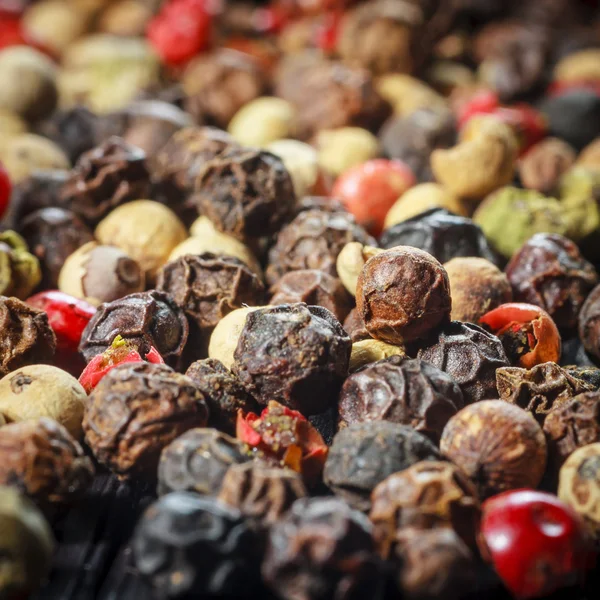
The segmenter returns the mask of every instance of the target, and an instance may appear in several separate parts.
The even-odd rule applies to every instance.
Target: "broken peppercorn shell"
[[[402,346],[394,345],[378,340],[369,338],[353,342],[349,366],[349,372],[352,373],[369,364],[394,356],[406,357],[406,349]]]
[[[449,420],[442,435],[440,447],[442,453],[465,473],[477,487],[480,498],[484,499],[507,490],[528,487],[535,488],[540,482],[545,471],[547,456],[546,442],[542,429],[531,415],[522,409],[502,400],[483,400],[464,408]]]
[[[337,257],[336,266],[338,276],[347,290],[352,296],[356,295],[357,282],[360,274],[365,264],[370,258],[384,250],[371,246],[365,245],[359,242],[349,242],[342,248]]]
[[[0,412],[11,422],[16,422],[43,417],[47,417],[53,419],[66,428],[69,433],[77,440],[81,437],[81,430],[84,407],[87,401],[87,395],[84,389],[75,378],[59,368],[48,365],[32,365],[23,367],[7,375],[0,380]]]

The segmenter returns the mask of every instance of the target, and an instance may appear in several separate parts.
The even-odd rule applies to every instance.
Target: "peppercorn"
[[[246,390],[236,376],[218,360],[213,358],[202,359],[191,364],[185,374],[192,379],[198,388],[203,394],[209,408],[209,419],[208,424],[231,435],[235,435],[235,425],[238,411],[249,412],[254,412],[258,410],[258,404]]]
[[[434,208],[407,219],[385,230],[380,239],[381,248],[391,248],[401,245],[414,246],[427,252],[443,263],[458,257],[479,257],[487,260],[494,264],[498,264],[498,257],[487,241],[480,227],[470,219],[452,214],[444,209]]]
[[[346,379],[340,393],[339,402],[339,414],[340,426],[345,426],[353,423],[384,420],[409,426],[431,439],[434,443],[438,443],[443,429],[449,419],[464,406],[463,394],[456,382],[444,372],[425,362],[415,359],[407,359],[402,356],[392,356],[366,366],[355,372]]]
[[[232,370],[260,404],[265,405],[273,398],[278,398],[284,405],[297,410],[306,415],[323,412],[335,402],[342,383],[347,373],[351,347],[351,342],[339,323],[327,309],[298,303],[257,309],[248,314],[234,354],[235,360]]]
[[[334,437],[324,469],[324,481],[335,493],[343,498],[354,508],[367,512],[371,506],[370,496],[374,488],[391,474],[401,471],[420,461],[434,461],[440,459],[440,454],[435,445],[426,437],[410,427],[386,421],[373,421],[361,423],[354,423],[340,430]]]
[[[291,177],[297,199],[301,199],[312,193],[324,192],[326,187],[325,177],[320,168],[316,149],[306,143],[293,139],[278,139],[265,146],[265,149],[281,159]],[[297,210],[299,202],[294,209]],[[329,198],[324,198],[326,203]]]
[[[3,459],[0,465],[0,485],[14,487],[35,501],[39,506],[47,508],[48,504],[56,504],[69,503],[80,498],[87,490],[92,481],[94,473],[92,462],[84,453],[80,445],[63,426],[47,417],[10,424],[0,428],[0,449]]]
[[[121,479],[140,476],[155,480],[161,450],[181,434],[192,428],[205,426],[208,416],[208,409],[203,397],[188,377],[174,372],[167,365],[139,362],[118,365],[106,374],[92,392],[85,406],[83,425],[87,443],[100,463],[108,467]]]
[[[459,467],[477,487],[480,498],[484,499],[503,491],[525,487],[535,488],[540,482],[545,471],[547,455],[546,443],[542,429],[531,415],[519,407],[502,400],[482,400],[466,407],[449,420],[442,435],[440,447],[442,454]]]
[[[377,138],[367,130],[357,127],[340,127],[342,128],[320,130],[316,135],[314,143],[318,151],[318,164],[325,172],[336,177],[350,169],[377,157],[379,153],[379,144]]]
[[[198,494],[213,496],[219,492],[224,477],[229,468],[237,464],[242,464],[251,460],[251,455],[247,452],[243,443],[228,435],[211,428],[195,428],[189,430],[178,437],[162,450],[158,467],[158,494],[162,495],[176,491],[192,491]]]
[[[95,356],[102,353],[110,347],[118,335],[134,343],[143,359],[153,345],[167,363],[178,367],[182,361],[182,354],[188,338],[189,326],[184,313],[168,295],[152,290],[147,292],[132,294],[118,300],[101,305],[86,327],[82,335],[79,350],[88,362]]]
[[[26,178],[19,182],[13,182],[12,191],[10,197],[11,211],[12,215],[8,215],[9,221],[27,240],[28,236],[22,229],[25,217],[38,210],[49,208],[55,208],[60,202],[59,198],[61,189],[68,177],[69,172],[65,170],[53,169],[52,170],[34,171]],[[2,188],[6,191],[6,183],[8,179],[8,175],[4,169]]]
[[[239,511],[213,498],[200,497],[190,492],[173,492],[161,498],[149,507],[142,516],[133,534],[132,545],[135,564],[140,573],[151,581],[158,594],[166,597],[231,596],[252,598],[257,591],[258,560],[254,534]],[[198,563],[199,555],[203,560]]]
[[[375,550],[372,534],[373,527],[364,515],[350,508],[345,502],[338,498],[316,497],[296,500],[288,513],[271,527],[266,554],[262,566],[262,573],[265,583],[283,600],[292,600],[299,597],[316,600],[362,598],[366,597],[378,600],[382,599],[384,583],[383,572]]]
[[[579,336],[587,353],[596,361],[600,360],[600,337],[597,333],[600,323],[600,285],[597,285],[589,294],[578,316],[578,326]]]
[[[570,330],[576,326],[578,315],[587,296],[598,281],[598,275],[594,267],[582,257],[577,246],[567,238],[556,234],[537,234],[527,241],[524,245],[513,257],[506,268],[506,273],[513,288],[515,300],[540,306],[552,317],[559,329]]]
[[[345,330],[351,337],[352,343],[363,340],[373,340],[365,327],[364,320],[355,306],[350,312],[343,325]]]
[[[41,271],[38,259],[30,253],[26,241],[14,231],[8,230],[0,233],[0,294],[24,299],[28,297],[41,281]]]

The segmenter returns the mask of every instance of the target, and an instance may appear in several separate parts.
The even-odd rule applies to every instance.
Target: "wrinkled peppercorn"
[[[395,225],[384,231],[380,239],[381,248],[391,248],[401,245],[413,246],[427,252],[443,263],[457,257],[479,257],[498,265],[498,258],[487,241],[480,227],[474,223],[471,219],[453,214],[444,209],[434,208]]]
[[[582,380],[593,388],[594,392],[600,390],[600,369],[590,364],[585,365],[587,366],[566,365],[564,368],[569,374],[578,379]]]
[[[132,546],[135,563],[140,573],[151,581],[158,593],[165,597],[174,598],[207,596],[253,597],[259,560],[255,546],[255,536],[238,510],[212,498],[204,498],[190,492],[174,492],[161,498],[147,509],[141,518],[133,535]]]
[[[586,352],[596,361],[600,361],[600,285],[598,285],[589,294],[579,314],[578,321],[578,326],[579,336]]]
[[[95,356],[102,353],[110,347],[118,334],[135,344],[143,358],[153,345],[167,363],[177,367],[181,361],[181,356],[188,338],[189,326],[184,313],[167,294],[153,290],[147,292],[128,295],[118,300],[101,305],[86,327],[82,335],[79,350],[88,362]]]
[[[429,364],[417,359],[406,359],[400,356],[393,356],[368,365],[349,376],[344,383],[339,398],[339,414],[340,424],[347,425],[358,422],[385,420],[409,426],[430,438],[434,443],[438,442],[444,427],[449,419],[464,406],[463,394],[458,385],[450,376]]]
[[[484,499],[501,492],[513,489],[529,487],[534,488],[539,484],[545,471],[547,455],[546,443],[542,429],[531,415],[519,407],[502,400],[483,400],[464,408],[448,422],[441,439],[440,447],[443,454],[459,467],[468,476],[478,489],[480,498]]]
[[[238,509],[246,517],[253,519],[264,526],[273,525],[286,513],[297,499],[308,496],[308,493],[300,475],[288,469],[272,468],[258,462],[249,462],[231,466],[225,474],[218,496],[219,500]]]
[[[167,263],[159,273],[156,286],[158,290],[167,293],[185,313],[190,323],[190,334],[187,353],[190,360],[207,357],[209,338],[216,324],[231,311],[244,306],[258,306],[263,304],[265,290],[262,282],[250,268],[237,258],[209,253],[198,255],[185,255]]]
[[[227,471],[231,466],[244,463],[251,460],[251,456],[246,450],[244,444],[228,435],[211,428],[194,428],[181,435],[164,448],[161,454],[158,470],[158,494],[162,495],[175,491],[189,490],[202,495],[217,495],[223,479]]]
[[[391,474],[401,471],[420,461],[427,460],[440,460],[440,453],[430,440],[410,427],[385,421],[374,421],[353,424],[339,431],[334,438],[324,469],[324,481],[336,494],[342,497],[355,508],[365,511],[369,510],[371,505],[370,496],[374,488]]]
[[[352,299],[340,280],[323,271],[315,269],[309,269],[288,272],[270,288],[271,298],[270,305],[290,304],[301,302],[326,308],[341,322],[347,317],[352,307]]]
[[[226,151],[205,163],[195,182],[195,192],[192,198],[199,212],[208,217],[218,230],[240,239],[257,238],[275,233],[291,217],[296,200],[292,180],[281,159],[270,153],[262,150],[231,147]]]
[[[369,516],[375,527],[375,537],[379,552],[385,559],[396,553],[397,534],[404,528],[412,527],[424,530],[442,527],[452,529],[473,551],[477,549],[477,535],[481,510],[475,487],[459,468],[447,462],[426,462],[417,463],[398,473],[393,474],[377,485],[371,496],[372,506]]]
[[[80,247],[94,239],[92,232],[72,211],[54,207],[48,207],[29,214],[20,224],[19,231],[28,244],[30,251],[39,259],[42,272],[41,287],[52,289],[58,287],[58,277],[65,260]]]
[[[582,257],[577,246],[566,237],[556,234],[536,234],[526,242],[510,261],[506,268],[506,273],[512,286],[515,300],[535,304],[546,310],[554,320],[559,328],[569,330],[576,326],[578,315],[587,296],[598,281],[598,274],[592,265]]]
[[[144,152],[119,138],[113,137],[97,147],[83,154],[79,159],[60,192],[60,205],[71,210],[88,224],[95,225],[113,209],[129,201],[148,197],[149,189],[149,175],[146,165]]]
[[[548,362],[537,365],[529,370],[517,367],[511,367],[499,368],[496,373],[497,388],[500,398],[514,404],[531,413],[542,424],[550,411],[577,395],[594,389],[591,385],[573,375],[563,368],[552,362]]]
[[[0,376],[3,376],[23,366],[40,363],[50,362],[54,355],[56,347],[56,337],[49,324],[47,314],[42,311],[31,307],[16,298],[0,296],[0,330],[2,334],[0,338]]]
[[[351,347],[350,339],[330,312],[323,308],[299,303],[258,309],[248,315],[234,354],[235,361],[232,369],[259,403],[265,405],[273,398],[277,398],[281,403],[306,415],[323,412],[335,402],[342,383],[347,373]]]
[[[279,232],[275,245],[269,251],[269,265],[266,271],[266,278],[269,284],[276,284],[282,276],[289,272],[308,269],[321,270],[333,276],[337,276],[336,265],[337,256],[348,242],[356,242],[372,246],[376,245],[375,241],[355,220],[353,216],[345,212],[333,212],[313,209],[302,212]]]
[[[92,462],[84,454],[80,445],[68,432],[64,427],[52,419],[42,418],[13,423],[0,428],[0,453],[2,457],[0,464],[0,485],[14,487],[32,499],[40,506],[46,507],[48,503],[67,503],[77,499],[83,495],[92,481],[94,472]]]
[[[379,561],[375,552],[371,524],[363,514],[351,508],[339,498],[302,498],[293,503],[290,512],[271,527],[267,551],[262,567],[263,580],[283,600],[302,598],[314,600],[327,600],[333,598],[341,600],[357,600],[361,598],[380,600],[383,589],[383,579]]]
[[[110,370],[91,393],[84,412],[83,427],[87,443],[100,463],[108,467],[122,479],[134,476],[144,476],[152,480],[156,478],[156,470],[162,449],[181,434],[192,428],[205,426],[208,418],[208,408],[201,394],[188,377],[174,372],[167,365],[142,362],[121,364]]]
[[[258,405],[234,374],[218,360],[212,357],[192,363],[185,374],[192,379],[197,387],[203,394],[209,408],[209,425],[234,436],[235,427],[238,410],[245,412],[258,411]]]
[[[418,353],[418,358],[435,366],[450,375],[458,384],[463,392],[465,403],[469,404],[498,396],[496,389],[496,369],[510,366],[501,342],[497,337],[474,324],[453,321],[431,338]]]

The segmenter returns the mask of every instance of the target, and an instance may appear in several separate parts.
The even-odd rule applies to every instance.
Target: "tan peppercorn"
[[[320,181],[320,171],[318,157],[316,150],[311,146],[303,142],[291,139],[279,139],[267,145],[265,149],[280,158],[291,176],[297,198],[301,198],[307,195],[314,193]]]
[[[0,411],[8,421],[16,422],[43,417],[47,417],[53,419],[65,427],[70,434],[76,439],[80,439],[84,405],[87,400],[87,393],[75,378],[66,372],[56,367],[48,365],[30,365],[10,373],[0,380]]]
[[[518,407],[502,400],[482,400],[464,408],[449,420],[443,432],[440,445],[441,452],[462,470],[475,484],[482,500],[501,492],[513,489],[529,487],[534,489],[540,483],[546,467],[547,452],[545,437],[540,426],[530,414]]]
[[[318,161],[320,166],[331,175],[338,176],[350,168],[361,164],[378,156],[380,152],[379,143],[376,137],[365,129],[357,127],[343,127],[336,129],[321,130],[317,133],[314,143],[318,151]]]
[[[375,247],[364,245],[359,242],[348,242],[342,249],[338,255],[336,262],[336,268],[339,278],[347,290],[352,296],[356,295],[357,282],[362,269],[367,261],[372,257],[379,253],[383,252],[383,250]]]
[[[100,222],[95,231],[95,236],[102,244],[117,246],[138,263],[145,273],[149,283],[154,282],[157,272],[168,260],[171,253],[177,245],[184,241],[188,236],[184,225],[172,211],[160,203],[149,200],[138,200],[122,205],[114,210]]]
[[[476,116],[471,119],[462,131],[459,144],[449,149],[436,149],[431,156],[432,169],[437,181],[456,196],[477,201],[499,188],[510,183],[513,179],[518,151],[518,143],[511,127],[491,116]]]
[[[349,366],[349,372],[353,372],[364,366],[392,356],[406,356],[406,349],[402,346],[394,345],[381,341],[370,338],[357,341],[352,344],[352,348]]]
[[[0,108],[0,134],[4,140],[10,136],[17,136],[27,132],[27,124],[20,116],[13,111],[2,108]]]
[[[589,48],[576,52],[570,53],[559,61],[554,68],[553,76],[555,81],[564,82],[575,82],[600,79],[600,49],[596,48]]]
[[[577,159],[577,165],[591,168],[600,169],[600,138],[597,138],[582,150]]]
[[[432,88],[417,78],[404,74],[388,74],[380,77],[376,83],[377,90],[381,96],[385,99],[393,106],[395,114],[401,116],[407,116],[416,111],[422,108],[439,109],[447,109],[447,101]]]
[[[518,167],[521,180],[524,187],[538,191],[546,195],[551,195],[555,190],[562,175],[571,168],[576,159],[576,152],[570,145],[558,138],[546,138],[531,148],[521,160]]]
[[[136,37],[144,35],[147,24],[154,14],[150,5],[138,0],[118,0],[107,6],[100,16],[97,24],[98,30],[107,33],[120,36],[131,36]]]
[[[451,320],[477,323],[484,314],[502,304],[512,301],[512,289],[507,277],[498,267],[485,259],[477,257],[456,257],[444,264],[450,283],[450,291],[452,298],[452,305]]]

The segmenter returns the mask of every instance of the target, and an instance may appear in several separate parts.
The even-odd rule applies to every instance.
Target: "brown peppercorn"
[[[512,289],[506,275],[495,265],[485,259],[476,257],[457,257],[444,264],[450,283],[450,289],[452,300],[452,309],[451,316],[452,320],[477,323],[484,314],[497,307],[512,300]]]
[[[58,279],[58,286],[60,290],[75,297],[84,299],[92,305],[97,306],[102,303],[117,300],[129,294],[141,292],[145,289],[145,276],[138,263],[121,250],[113,246],[101,245],[96,242],[92,241],[82,246],[66,259]]]
[[[287,272],[310,269],[323,271],[333,276],[337,276],[336,265],[337,257],[347,243],[356,242],[369,246],[376,246],[376,242],[355,220],[353,216],[345,212],[333,212],[316,209],[311,209],[302,212],[279,232],[276,243],[269,252],[269,264],[266,271],[266,280],[271,285],[275,285]]]
[[[475,324],[453,321],[427,341],[418,353],[418,358],[435,366],[450,375],[458,384],[461,388],[466,404],[497,397],[496,384],[496,369],[503,367],[509,367],[509,362],[500,339]]]
[[[230,148],[204,164],[195,182],[193,200],[198,211],[209,218],[218,230],[242,240],[267,236],[278,231],[283,224],[291,218],[296,199],[292,180],[281,159],[268,152],[256,149]]]
[[[324,412],[335,403],[342,383],[347,374],[351,347],[351,342],[339,323],[327,309],[298,303],[257,309],[248,314],[234,354],[235,361],[232,370],[260,404],[267,405],[274,397],[285,406],[300,411],[304,416]]]
[[[496,373],[497,390],[501,399],[516,405],[529,412],[542,424],[551,410],[560,406],[575,396],[584,392],[591,391],[595,389],[592,385],[570,373],[565,369],[552,362],[547,362],[535,366],[531,369],[516,367],[509,367],[499,368]]]
[[[556,189],[562,175],[572,167],[576,159],[576,151],[568,144],[559,138],[546,138],[532,147],[521,160],[518,167],[520,178],[524,187],[535,190],[547,195],[552,194]]]
[[[19,182],[13,182],[13,190],[11,196],[11,209],[7,219],[19,232],[24,218],[37,210],[56,207],[60,202],[60,190],[69,177],[70,171],[56,169],[56,170],[35,170],[25,179]]]
[[[38,258],[42,271],[41,287],[45,289],[54,289],[58,287],[58,280],[60,271],[66,259],[79,248],[94,239],[92,232],[72,211],[54,207],[48,207],[36,211],[28,215],[20,224],[19,231],[29,246],[30,252]]]
[[[482,500],[501,492],[513,489],[530,487],[535,488],[540,482],[545,471],[547,455],[546,443],[542,429],[530,414],[518,407],[502,400],[484,400],[463,408],[447,424],[441,439],[440,447],[443,454],[460,468],[474,483]]]
[[[0,428],[0,453],[2,457],[0,464],[0,484],[17,488],[44,508],[49,503],[70,503],[83,495],[92,481],[94,473],[92,462],[84,453],[80,445],[63,426],[51,419],[42,418],[10,424]]]
[[[110,370],[92,392],[85,407],[83,426],[87,443],[100,463],[108,467],[121,479],[140,476],[155,480],[161,451],[178,436],[191,428],[205,426],[208,416],[208,408],[201,394],[188,377],[177,373],[165,365],[142,362],[121,364]]]
[[[393,356],[368,365],[349,376],[342,387],[339,399],[339,413],[340,427],[358,422],[384,420],[409,426],[430,438],[434,443],[438,443],[442,432],[448,420],[464,406],[463,394],[456,382],[449,375],[429,364],[417,359],[407,359],[401,356]]]
[[[228,435],[211,428],[193,428],[181,435],[162,450],[158,470],[158,492],[160,496],[171,492],[188,490],[203,495],[216,495],[219,491],[224,477],[228,469],[235,465],[251,461],[251,456],[243,443]]]
[[[274,468],[257,461],[233,465],[227,470],[218,495],[219,500],[236,508],[246,517],[253,519],[261,525],[266,526],[272,525],[279,521],[297,499],[309,496],[300,474],[288,469]]]
[[[31,307],[16,298],[0,296],[0,376],[4,376],[22,366],[52,361],[56,348],[56,337],[49,324],[47,314],[42,311]]]
[[[344,329],[350,336],[353,343],[367,339],[372,339],[365,327],[364,321],[358,309],[355,307],[349,313],[343,324]]]
[[[253,271],[239,259],[223,255],[216,255],[208,252],[200,255],[185,255],[166,264],[158,274],[156,288],[169,295],[185,313],[190,323],[190,336],[188,346],[188,359],[199,359],[207,356],[210,337],[214,328],[220,320],[232,311],[243,306],[258,306],[264,304],[264,287],[261,281]]]
[[[372,507],[369,516],[375,527],[375,537],[379,552],[386,559],[396,554],[396,536],[403,528],[412,527],[424,530],[442,527],[451,529],[472,549],[477,550],[477,535],[481,510],[475,486],[458,467],[450,463],[438,461],[427,461],[417,463],[402,471],[391,475],[377,485],[371,496]]]
[[[600,361],[600,285],[598,285],[589,294],[579,314],[578,321],[578,327],[579,337],[587,353],[597,361]]]
[[[71,210],[87,223],[94,226],[113,209],[129,201],[148,196],[150,179],[146,164],[146,157],[144,152],[116,137],[112,137],[101,145],[81,155],[60,193],[60,205]]]
[[[213,125],[225,130],[234,115],[247,103],[265,94],[267,81],[259,63],[248,54],[225,48],[197,57],[188,64],[182,78],[182,82],[185,94],[184,107],[200,124]]]
[[[143,357],[150,351],[151,346],[155,347],[167,364],[178,366],[182,360],[182,355],[189,335],[189,325],[184,313],[167,294],[154,290],[147,292],[132,294],[118,300],[101,305],[84,330],[79,347],[80,352],[88,362],[95,356],[104,352],[111,346],[117,334],[132,342]]]
[[[323,271],[315,269],[300,270],[288,272],[270,288],[271,300],[270,305],[289,304],[301,302],[326,308],[341,322],[348,316],[353,304],[352,299],[340,280]]]
[[[367,330],[373,337],[394,344],[401,344],[419,339],[437,327],[449,321],[451,306],[450,288],[447,274],[441,264],[427,252],[411,247],[399,246],[375,255],[366,262],[358,279],[356,301]]]
[[[235,435],[237,414],[240,409],[243,413],[254,412],[259,412],[258,404],[246,390],[237,377],[217,359],[208,358],[192,363],[185,373],[195,384],[202,393],[209,408],[209,425],[231,435]]]
[[[588,294],[598,282],[598,275],[593,265],[583,258],[577,246],[567,238],[558,234],[547,234],[539,233],[530,238],[512,258],[506,268],[506,273],[512,286],[515,301],[532,303],[539,306],[548,312],[560,329],[567,330],[573,329],[577,323],[577,317]]]
[[[582,393],[565,402],[560,404],[549,412],[544,422],[543,427],[548,446],[548,466],[552,476],[557,476],[560,469],[569,456],[579,448],[586,445],[600,442],[600,391]]]

